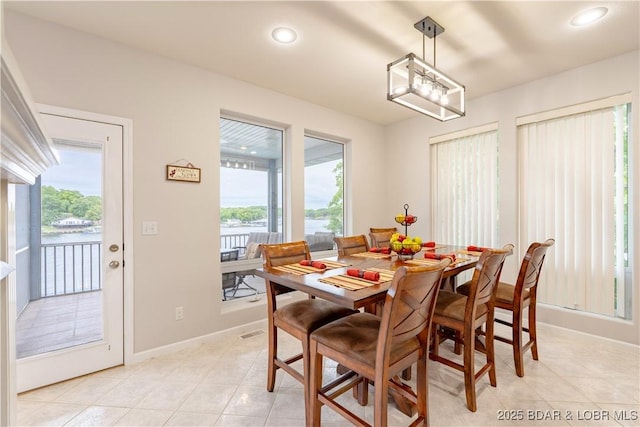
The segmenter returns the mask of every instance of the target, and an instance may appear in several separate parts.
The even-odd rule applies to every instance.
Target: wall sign
[[[187,166],[167,165],[166,174],[166,180],[200,183],[201,177],[201,169],[194,167],[190,162]]]

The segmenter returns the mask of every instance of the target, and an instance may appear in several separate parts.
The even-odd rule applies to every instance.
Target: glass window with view
[[[261,259],[258,245],[262,243],[279,243],[283,241],[282,232],[282,175],[284,130],[222,117],[220,124],[220,238],[222,281],[221,297],[224,301],[246,297],[257,298],[265,291],[264,280],[254,275],[254,269],[261,266]]]
[[[340,143],[309,136],[305,136],[304,142],[305,146],[305,178],[304,182],[305,206],[305,239],[308,243],[311,251],[333,250],[334,245],[333,237],[343,235],[344,212],[343,205],[343,182],[344,146]]]

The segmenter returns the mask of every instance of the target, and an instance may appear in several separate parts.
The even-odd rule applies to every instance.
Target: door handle
[[[120,263],[118,261],[114,260],[110,262],[109,265],[110,268],[115,269],[119,267]]]

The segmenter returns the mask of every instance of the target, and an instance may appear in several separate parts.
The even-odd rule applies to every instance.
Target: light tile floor
[[[114,368],[19,395],[17,421],[19,426],[109,426],[304,426],[302,386],[279,370],[274,393],[266,392],[266,333],[249,338],[231,337],[132,365]],[[640,426],[640,355],[639,348],[539,324],[540,361],[536,362],[527,355],[524,379],[515,375],[510,347],[496,342],[498,386],[491,388],[485,375],[478,385],[478,410],[475,414],[466,409],[462,373],[431,361],[429,367],[429,405],[431,426]],[[372,399],[367,407],[359,407],[348,392],[340,398],[355,412],[372,422]],[[351,425],[325,407],[322,416],[322,426],[344,426]],[[392,407],[389,414],[389,426],[409,425],[409,419]],[[299,343],[283,334],[280,340],[281,354],[297,350]],[[335,365],[329,361],[325,367],[327,377],[335,373]],[[443,343],[443,354],[449,354],[450,346]]]
[[[16,325],[16,354],[18,358],[31,356],[100,340],[103,335],[102,326],[102,290],[89,292],[43,298],[30,302],[17,318]],[[243,283],[235,293],[231,292],[227,295],[228,300],[247,298],[253,298],[266,292],[264,279],[258,277],[254,275],[246,275],[245,279],[246,287]]]

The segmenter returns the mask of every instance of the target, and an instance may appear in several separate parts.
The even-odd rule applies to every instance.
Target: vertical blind
[[[625,191],[622,174],[623,148],[621,133],[615,130],[622,128],[621,116],[613,106],[518,125],[520,240],[526,246],[531,242],[554,238],[557,244],[546,259],[539,283],[539,300],[546,303],[594,313],[612,316],[616,314],[616,297],[624,301],[624,232],[624,210],[620,202]]]
[[[485,127],[480,129],[467,131],[463,136],[452,135],[430,140],[431,175],[433,202],[432,211],[434,238],[437,242],[444,242],[456,245],[496,246],[498,241],[498,134],[496,126],[491,125],[488,132]]]

